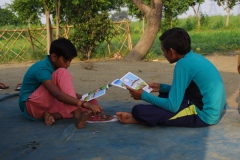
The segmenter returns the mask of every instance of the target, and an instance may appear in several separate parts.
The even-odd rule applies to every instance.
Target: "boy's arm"
[[[47,80],[42,82],[43,86],[48,90],[50,94],[52,94],[54,98],[55,98],[59,101],[70,105],[82,107],[89,109],[91,109],[95,114],[103,111],[103,109],[102,107],[98,105],[94,105],[87,102],[83,102],[77,98],[71,96],[60,91],[60,90],[51,80]],[[79,93],[78,96],[80,96]]]
[[[165,85],[165,89],[163,90],[167,90],[170,89],[168,98],[161,98],[150,94],[146,92],[143,92],[141,96],[141,99],[152,104],[165,109],[172,112],[177,112],[182,102],[185,92],[185,91],[189,84],[192,78],[191,77],[189,72],[183,68],[179,66],[180,67],[175,67],[174,72],[173,81],[171,86],[167,85]],[[164,85],[162,83],[160,91],[162,91]]]
[[[82,95],[77,93],[76,92],[76,97],[79,99],[83,98],[82,97]]]
[[[160,88],[159,92],[165,92],[169,93],[171,89],[171,85],[165,84],[160,84]]]
[[[148,83],[149,87],[153,89],[152,92],[169,92],[171,88],[171,85],[166,84],[162,84],[158,83],[148,82],[147,85]]]

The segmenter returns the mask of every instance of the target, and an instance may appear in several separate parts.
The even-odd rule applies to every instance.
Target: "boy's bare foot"
[[[121,123],[128,124],[137,124],[141,122],[136,121],[133,117],[131,113],[125,112],[117,112],[116,114],[118,119]]]
[[[76,127],[79,129],[84,128],[84,127],[86,123],[88,118],[91,116],[92,112],[91,110],[85,111],[87,112],[82,112],[81,109],[76,109],[74,112],[75,117],[76,121]]]
[[[51,114],[47,112],[46,111],[43,115],[44,120],[46,125],[52,125],[55,121],[55,120],[52,114]]]
[[[44,114],[43,112],[43,117],[46,125],[51,125],[56,121],[54,120],[62,119],[63,118],[61,114],[59,113],[51,113],[45,112]]]

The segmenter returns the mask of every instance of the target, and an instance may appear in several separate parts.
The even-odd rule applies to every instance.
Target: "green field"
[[[189,18],[179,19],[175,27],[179,27],[183,28],[188,31],[191,38],[192,44],[191,46],[193,51],[200,54],[205,55],[216,53],[223,54],[227,54],[231,51],[240,50],[240,15],[236,16],[231,15],[230,18],[229,26],[227,29],[225,25],[226,17],[224,16],[219,16],[207,17],[200,30],[198,30],[196,24],[198,23],[194,17]],[[162,52],[160,46],[159,37],[161,34],[161,29],[155,40],[150,50],[145,57],[145,59],[154,59],[162,57]],[[141,22],[135,22],[131,24],[131,31],[133,44],[136,44],[141,37]],[[193,25],[189,31],[189,25]]]

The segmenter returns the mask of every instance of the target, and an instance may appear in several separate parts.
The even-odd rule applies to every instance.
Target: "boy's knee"
[[[141,105],[135,105],[132,110],[132,115],[135,120],[142,123],[149,123],[147,122],[146,122],[144,118],[145,116],[144,112],[145,113],[144,107],[145,109],[146,107],[140,104]]]
[[[140,105],[135,105],[132,109],[132,114],[134,118],[139,116],[140,114],[141,116],[141,110],[142,106]]]
[[[65,68],[58,68],[58,69],[53,72],[55,73],[59,73],[57,72],[61,73],[65,73],[65,72],[69,73],[69,71]]]
[[[59,68],[53,72],[52,77],[61,77],[62,76],[67,77],[72,75],[70,73],[67,69],[63,68]]]

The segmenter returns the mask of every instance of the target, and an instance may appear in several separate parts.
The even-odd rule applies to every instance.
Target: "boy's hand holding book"
[[[147,82],[147,84],[150,86],[148,87],[153,89],[152,90],[151,92],[159,92],[160,90],[160,83]]]
[[[132,89],[133,88],[127,86],[128,91],[129,89],[129,93],[130,93],[132,98],[136,100],[141,100],[141,96],[144,91],[145,90],[139,89],[138,90]]]

